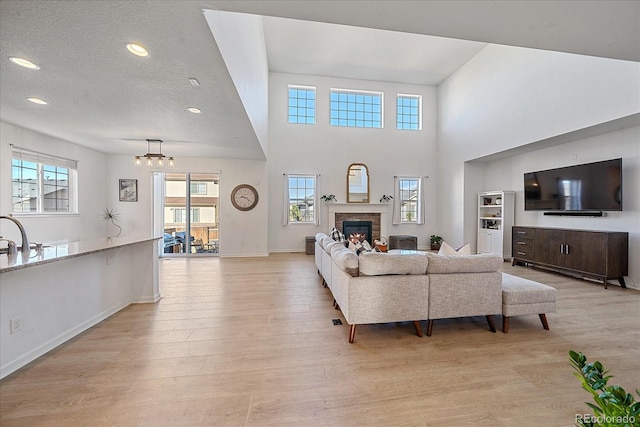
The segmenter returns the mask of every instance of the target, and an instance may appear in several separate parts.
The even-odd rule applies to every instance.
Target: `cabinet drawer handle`
[[[522,256],[526,256],[526,253],[524,252],[517,252],[517,254]]]
[[[516,231],[517,234],[521,234],[523,235],[528,233],[525,231]]]
[[[526,242],[518,241],[517,244],[520,245],[527,245],[527,244]]]

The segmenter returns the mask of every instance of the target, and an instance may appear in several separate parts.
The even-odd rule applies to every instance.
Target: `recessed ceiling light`
[[[194,107],[190,107],[186,109],[188,110],[188,111],[195,114],[200,114],[201,112],[202,111],[198,108]]]
[[[130,43],[125,47],[133,54],[139,56],[144,57],[148,56],[148,53],[146,49],[140,45],[134,43]]]
[[[188,79],[192,86],[200,86],[200,85],[199,81],[195,78],[188,78]]]
[[[40,67],[32,62],[26,59],[18,57],[9,57],[9,60],[15,64],[29,69],[38,70],[40,69]]]
[[[31,97],[30,97],[26,99],[33,103],[40,105],[48,105],[48,102],[45,101],[39,98]]]

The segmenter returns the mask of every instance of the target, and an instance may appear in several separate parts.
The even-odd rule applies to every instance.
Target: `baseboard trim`
[[[123,302],[91,318],[77,326],[72,328],[56,337],[48,342],[32,350],[20,357],[0,367],[0,380],[14,372],[45,354],[60,345],[97,324],[130,305],[130,302]]]

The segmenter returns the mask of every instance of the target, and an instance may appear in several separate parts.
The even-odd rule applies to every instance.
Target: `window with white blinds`
[[[77,213],[77,161],[58,157],[34,151],[12,147],[12,199],[13,213]]]

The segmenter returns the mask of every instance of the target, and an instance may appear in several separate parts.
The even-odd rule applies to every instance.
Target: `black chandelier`
[[[173,168],[174,164],[174,158],[165,156],[162,152],[162,145],[163,141],[158,139],[146,139],[147,143],[147,152],[145,155],[141,155],[135,156],[135,165],[142,165],[142,158],[146,158],[146,165],[150,167],[155,165],[154,164],[153,160],[156,159],[155,166],[160,167],[164,167],[164,159],[168,160],[168,165]],[[157,152],[152,152],[150,146],[157,143]]]

